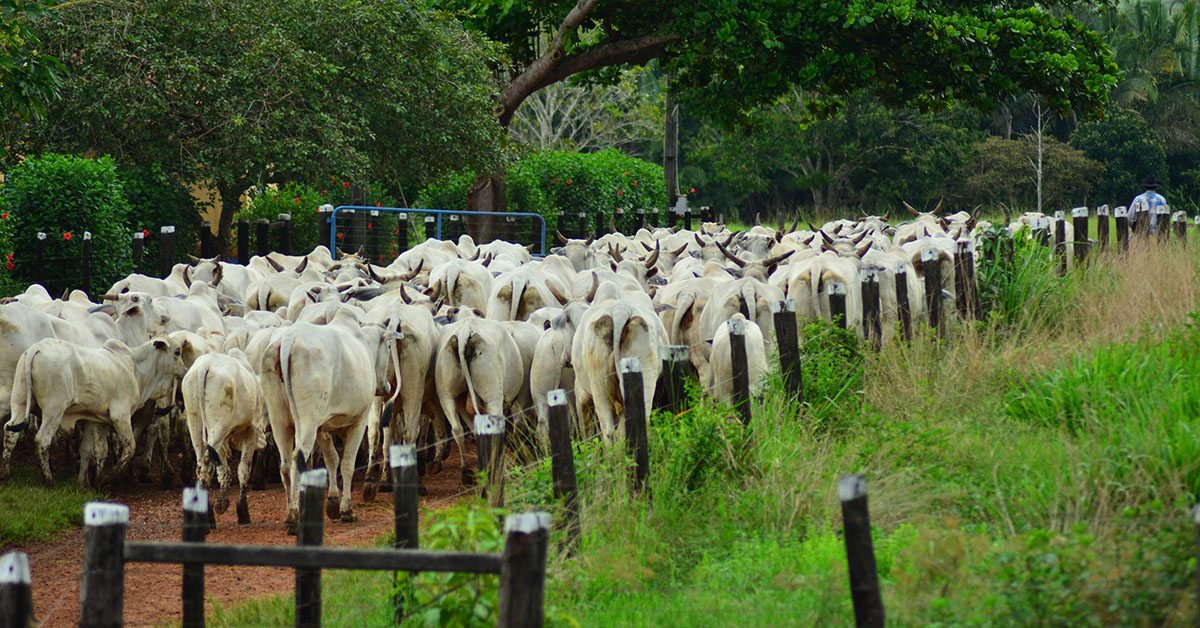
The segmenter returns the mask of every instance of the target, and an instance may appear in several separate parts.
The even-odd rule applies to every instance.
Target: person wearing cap
[[[1156,191],[1160,184],[1153,175],[1148,175],[1142,182],[1144,192],[1134,198],[1129,207],[1132,215],[1139,211],[1150,211],[1150,233],[1156,232],[1158,215],[1157,208],[1167,205],[1166,199]]]

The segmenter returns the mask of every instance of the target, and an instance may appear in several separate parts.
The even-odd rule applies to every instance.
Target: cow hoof
[[[230,502],[229,498],[225,496],[221,496],[216,502],[213,508],[216,514],[224,514],[227,510]]]
[[[357,518],[352,511],[341,513],[341,522],[346,524],[350,524],[358,522]]]
[[[460,474],[461,479],[463,486],[474,486],[476,483],[476,475],[474,469],[467,467],[463,467]]]
[[[363,493],[363,500],[369,502],[374,501],[378,491],[377,485],[370,483],[364,484]]]
[[[337,520],[340,515],[340,498],[332,496],[326,499],[326,508],[325,508],[327,517],[331,520]]]
[[[443,470],[443,463],[439,460],[435,460],[428,463],[426,470],[427,474],[431,475],[435,475]]]

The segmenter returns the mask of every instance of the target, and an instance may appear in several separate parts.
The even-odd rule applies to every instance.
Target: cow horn
[[[298,273],[302,273],[307,267],[309,259],[305,256],[297,266],[294,271],[294,272]]]
[[[773,238],[776,243],[780,243],[784,235],[783,231],[780,229],[775,232]]]
[[[442,286],[442,282],[440,280],[427,290],[426,295],[432,300],[437,300],[440,296]]]
[[[69,299],[70,293],[70,289],[69,287],[64,289],[64,292],[60,300],[65,301]]]
[[[555,230],[555,234],[560,243],[565,245],[569,244],[569,240],[556,228]]]
[[[617,230],[615,226],[615,215],[610,215],[609,228],[610,226],[610,233],[617,233]]]
[[[220,283],[223,277],[223,267],[218,261],[216,264],[216,269],[214,272],[214,278],[211,284],[213,287],[217,287]]]
[[[599,278],[597,273],[593,272],[592,275],[593,278],[592,285],[589,290],[585,296],[584,300],[590,303],[595,297],[599,284]]]
[[[347,257],[345,256],[349,255],[339,248],[341,247],[335,247],[335,251],[339,257]]]
[[[190,271],[190,267],[184,267],[183,273],[183,281],[186,287],[190,289],[191,283]]]
[[[116,301],[119,299],[119,295],[108,294],[104,294],[100,296],[100,300],[111,301]]]
[[[367,263],[366,266],[367,273],[370,278],[374,281],[381,284],[386,282],[378,276],[374,270],[371,264]]]
[[[475,261],[479,259],[480,254],[480,250],[477,246],[474,252],[474,254],[470,257],[466,259],[469,261]]]
[[[761,213],[757,211],[755,215],[754,226],[760,226],[761,224]]]
[[[911,213],[915,216],[919,216],[921,214],[915,208],[905,201],[902,201],[903,206]]]
[[[729,246],[734,239],[741,231],[734,231],[730,235],[723,244],[725,246]]]
[[[938,214],[942,211],[944,204],[944,197],[941,197],[937,205],[932,212],[934,215]]]
[[[284,270],[283,266],[268,256],[265,257],[268,264],[277,272],[281,272]]]
[[[594,240],[594,235],[591,235],[586,239],[584,244],[589,247],[591,246]]]
[[[867,236],[867,231],[863,231],[857,236],[851,239],[854,245],[858,244]]]
[[[199,263],[203,261],[203,259],[198,257],[191,254],[188,254],[189,259],[194,263]]]
[[[609,248],[609,253],[612,258],[618,262],[624,261],[619,249],[619,247],[616,247],[610,243]]]
[[[403,301],[407,304],[411,305],[412,301],[411,297],[408,294],[404,284],[401,282],[399,289],[400,296]]]
[[[822,230],[818,230],[823,239],[824,243],[829,245],[833,245],[834,241],[832,237]]]
[[[722,253],[731,261],[735,263],[739,268],[745,268],[746,262],[730,252],[724,245],[717,243],[717,246]]]
[[[557,287],[556,282],[546,281],[546,287],[561,305],[565,305],[569,299]]]
[[[660,256],[660,245],[657,241],[655,248],[649,257],[644,261],[644,267],[648,269],[653,268],[657,262]]]
[[[862,258],[870,249],[872,245],[872,241],[867,241],[864,245],[855,250],[859,258]]]
[[[686,242],[673,252],[672,250],[672,256],[677,257],[685,251],[687,247],[687,243]]]
[[[358,257],[362,257],[362,256],[365,251],[365,244],[360,244],[360,245],[359,249],[355,252],[354,256]]]
[[[798,213],[795,220],[787,232],[790,233],[796,231],[800,222],[800,217]]]
[[[807,223],[811,232],[815,233],[819,231],[819,229],[814,226],[811,222],[811,221]]]
[[[493,253],[488,253],[484,258],[482,262],[481,262],[484,267],[488,266],[493,261],[495,257]]]
[[[415,268],[402,278],[406,281],[412,280],[414,278],[420,273],[423,267],[425,259],[423,256],[419,261],[417,267]]]
[[[885,223],[889,222],[890,216],[890,208],[881,218],[884,223]]]
[[[706,246],[705,242],[703,240],[698,232],[693,234],[694,236],[695,241],[702,247]]]
[[[778,264],[785,259],[792,255],[796,251],[793,249],[775,256],[769,257],[762,261],[762,264],[765,268],[770,269]]]

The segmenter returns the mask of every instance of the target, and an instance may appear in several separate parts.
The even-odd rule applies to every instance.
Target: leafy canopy
[[[913,106],[924,110],[943,107],[952,99],[987,108],[1004,96],[1034,91],[1059,111],[1097,112],[1106,102],[1117,70],[1101,38],[1071,16],[1056,16],[1026,0],[998,3],[942,0],[744,0],[699,0],[675,3],[538,0],[518,3],[507,0],[444,0],[440,5],[459,10],[468,24],[505,45],[511,60],[511,82],[502,90],[498,112],[502,123],[529,93],[579,73],[662,58],[693,112],[732,121],[757,105],[770,103],[794,85],[820,97],[810,99],[810,114],[821,116],[840,106],[839,96],[864,89],[889,106]]]

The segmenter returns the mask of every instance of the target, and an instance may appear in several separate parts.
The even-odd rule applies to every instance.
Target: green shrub
[[[143,231],[148,235],[143,253],[143,268],[154,268],[153,264],[147,266],[148,261],[160,259],[160,227],[167,225],[175,226],[176,262],[182,262],[188,259],[188,254],[197,251],[201,221],[200,206],[187,188],[178,180],[167,175],[158,164],[147,167],[122,169],[118,172],[130,209],[127,225],[132,232]]]
[[[80,272],[78,260],[81,256],[85,230],[92,233],[92,283],[95,290],[102,290],[132,271],[130,232],[128,228],[130,209],[113,160],[108,157],[93,159],[49,153],[25,160],[12,170],[0,194],[0,218],[7,214],[12,222],[10,247],[4,253],[13,255],[12,279],[21,284],[31,283],[38,231],[47,233],[46,251],[45,284],[52,293],[60,292],[64,287],[79,287]]]
[[[626,156],[612,148],[595,153],[582,153],[563,151],[546,151],[529,154],[508,169],[506,183],[509,211],[517,212],[540,213],[546,221],[548,234],[558,227],[558,215],[563,212],[570,214],[585,212],[591,222],[597,214],[603,214],[605,223],[611,217],[622,230],[627,231],[634,226],[636,219],[635,209],[660,207],[666,195],[661,166]],[[472,172],[459,172],[444,176],[425,188],[418,196],[417,207],[454,210],[466,210],[467,191],[476,177]],[[569,234],[576,229],[576,219],[572,216],[563,232]]]
[[[838,423],[856,415],[862,401],[863,354],[861,342],[853,332],[842,328],[827,321],[820,320],[807,324],[802,331],[802,341],[800,349],[806,403],[812,406],[812,416],[815,425],[828,429],[839,428]]]
[[[245,217],[254,225],[259,219],[276,220],[279,214],[288,213],[293,219],[292,254],[305,254],[320,244],[328,246],[329,234],[319,222],[322,217],[318,208],[327,204],[336,207],[350,205],[351,184],[331,175],[328,183],[322,182],[318,187],[292,181],[272,188],[252,189],[243,208],[235,217],[235,222]],[[384,186],[372,183],[365,186],[366,204],[382,207],[399,207],[396,199],[386,192]],[[251,252],[256,249],[252,243]]]

